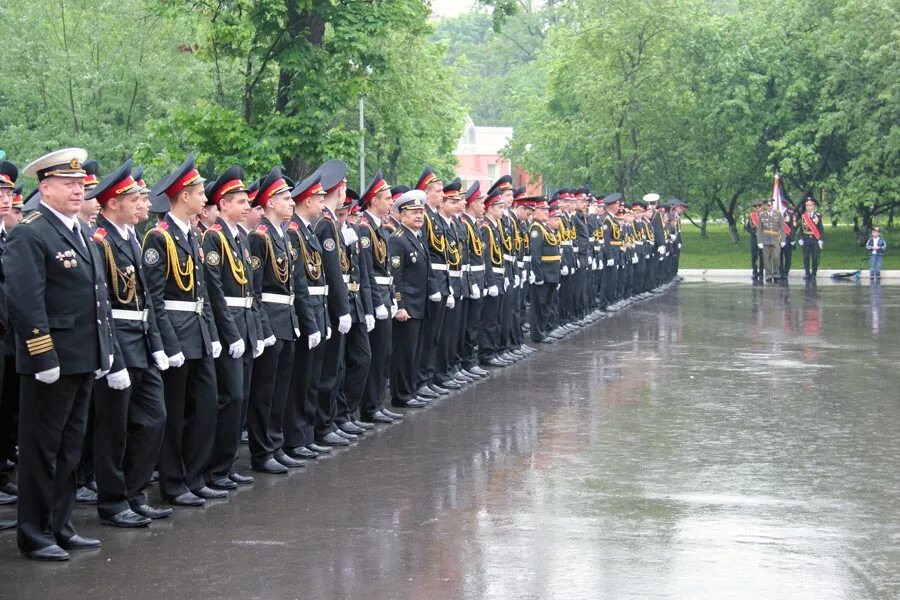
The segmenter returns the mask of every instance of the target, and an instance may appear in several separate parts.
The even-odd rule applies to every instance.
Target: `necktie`
[[[78,240],[83,248],[87,247],[86,246],[84,239],[81,234],[80,228],[77,222],[72,225],[72,230],[75,236]]]

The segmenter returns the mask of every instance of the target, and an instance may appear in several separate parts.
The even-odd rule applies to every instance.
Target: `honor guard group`
[[[553,343],[581,327],[670,286],[676,280],[681,246],[680,199],[661,203],[657,193],[626,205],[619,193],[597,198],[587,189],[560,189],[549,198],[524,193],[505,175],[484,191],[477,182],[464,191],[459,177],[445,182],[427,166],[412,187],[389,184],[378,172],[361,195],[346,187],[347,164],[330,159],[303,181],[293,182],[277,167],[249,185],[243,170],[235,165],[207,182],[198,171],[192,155],[150,189],[131,159],[100,178],[99,165],[81,148],[54,151],[28,164],[22,173],[37,180],[38,188],[23,202],[18,167],[6,160],[0,167],[3,343],[5,351],[0,418],[0,503],[17,505],[17,522],[0,512],[3,528],[16,529],[20,553],[34,560],[65,561],[73,550],[99,548],[101,541],[76,534],[70,519],[76,503],[93,504],[101,521],[115,527],[144,527],[171,516],[175,507],[199,507],[255,480],[235,467],[241,444],[246,443],[254,477],[281,475],[339,447],[351,446],[373,429],[400,422],[406,410],[420,409],[536,352],[528,344]]]

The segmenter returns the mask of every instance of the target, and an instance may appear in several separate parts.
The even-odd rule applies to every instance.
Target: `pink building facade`
[[[531,176],[522,169],[513,165],[509,159],[502,156],[502,152],[513,135],[513,127],[493,127],[477,126],[467,117],[464,131],[455,153],[458,162],[457,173],[463,183],[463,191],[475,182],[479,182],[483,191],[487,190],[496,179],[504,175],[512,175],[515,187],[524,186],[528,188],[528,194],[541,194],[541,183],[538,177],[535,182],[530,182]]]

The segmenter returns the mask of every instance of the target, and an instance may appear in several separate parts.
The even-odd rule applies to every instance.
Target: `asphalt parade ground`
[[[94,507],[78,506],[74,517],[79,533],[102,539],[101,550],[73,552],[69,564],[41,564],[18,558],[14,531],[0,534],[0,597],[14,599],[302,598],[307,599],[616,599],[623,598],[798,599],[897,598],[900,594],[900,374],[900,339],[897,320],[900,286],[804,285],[754,287],[745,282],[686,282],[656,297],[634,304],[473,385],[364,438],[359,443],[282,477],[256,474],[256,483],[202,509],[178,508],[172,518],[138,531],[100,526]]]

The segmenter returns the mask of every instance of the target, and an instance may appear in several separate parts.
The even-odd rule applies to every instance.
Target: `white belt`
[[[327,296],[328,292],[328,286],[327,285],[323,286],[312,286],[308,287],[308,291],[310,296]]]
[[[510,261],[514,261],[516,260],[516,256],[507,254],[504,254],[503,256],[505,260]]]
[[[203,309],[203,298],[195,302],[184,301],[166,300],[164,302],[165,310],[188,312],[196,312],[197,314],[201,314]]]
[[[252,307],[253,298],[249,296],[247,297],[230,297],[226,296],[225,299],[227,306],[237,308],[243,308],[248,309]]]
[[[449,272],[449,276],[457,278],[461,277],[461,271],[457,270],[450,270]]]
[[[348,274],[343,274],[342,277],[344,283],[349,284],[350,282],[350,275]]]
[[[517,261],[517,267],[522,268],[524,268],[524,263],[525,263],[524,259],[521,261]]]
[[[523,261],[526,263],[531,262],[532,258],[530,255],[526,255],[528,256],[523,257]]]
[[[393,280],[392,276],[375,276],[374,279],[375,283],[379,285],[391,285]]]
[[[571,240],[568,240],[566,241],[561,242],[562,247],[563,246],[572,246],[572,242]]]
[[[147,320],[149,311],[147,309],[141,310],[112,309],[111,311],[113,319],[143,322]]]
[[[294,299],[293,295],[278,294],[270,293],[261,293],[261,301],[266,303],[279,304],[292,304]]]
[[[448,265],[444,263],[431,263],[431,266],[432,270],[441,271],[447,271],[448,269]]]
[[[492,267],[492,269],[493,273],[502,275],[505,274],[505,269],[501,267]]]
[[[484,271],[484,265],[482,264],[480,265],[469,265],[468,270],[471,272],[479,272]]]

